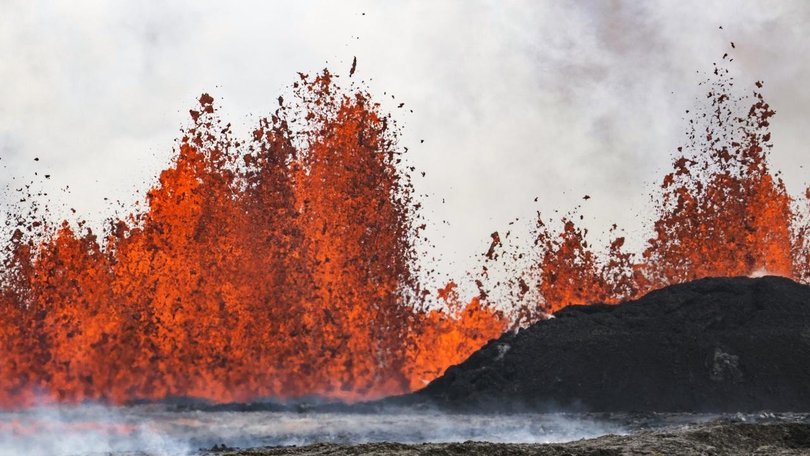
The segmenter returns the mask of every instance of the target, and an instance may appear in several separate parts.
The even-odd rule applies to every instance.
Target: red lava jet
[[[333,75],[326,71],[314,77],[302,76],[293,87],[295,101],[280,100],[274,115],[260,121],[249,140],[237,139],[217,117],[212,96],[202,95],[171,167],[161,173],[159,184],[147,194],[148,210],[119,220],[109,220],[109,231],[101,238],[81,224],[50,228],[33,209],[30,216],[22,215],[9,244],[0,293],[0,346],[3,362],[0,372],[0,406],[22,406],[38,401],[76,402],[90,399],[114,403],[179,396],[199,397],[222,402],[266,397],[285,398],[312,395],[351,400],[406,392],[424,384],[504,330],[507,322],[476,300],[465,306],[449,291],[442,292],[450,310],[421,310],[422,296],[414,267],[415,209],[408,176],[401,171],[395,126],[365,91],[340,89]]]
[[[597,255],[586,240],[587,231],[577,227],[571,218],[563,218],[563,230],[557,234],[550,232],[538,217],[535,243],[539,248],[539,265],[535,274],[535,282],[543,299],[542,310],[553,312],[568,305],[598,302],[615,303],[639,297],[654,289],[709,276],[779,275],[806,283],[810,280],[810,245],[807,204],[810,200],[810,189],[804,202],[791,197],[779,175],[771,172],[767,161],[771,147],[770,118],[775,114],[759,90],[764,84],[756,82],[756,88],[750,96],[735,96],[731,90],[735,83],[725,68],[715,67],[714,76],[704,84],[707,88],[707,106],[693,113],[686,147],[679,147],[673,162],[673,170],[663,178],[657,205],[657,218],[653,224],[653,234],[640,254],[623,251],[624,237],[617,237],[611,242],[606,257]]]
[[[674,170],[663,178],[653,234],[642,253],[623,251],[624,238],[615,238],[605,257],[594,252],[584,237],[587,232],[565,218],[562,233],[553,233],[538,218],[532,271],[514,271],[518,298],[506,312],[497,311],[484,290],[470,301],[461,297],[452,281],[437,294],[444,307],[430,309],[415,261],[418,211],[407,171],[401,163],[395,124],[365,90],[340,88],[331,72],[299,77],[292,100],[281,99],[274,114],[258,123],[251,138],[239,139],[218,119],[211,96],[202,95],[174,160],[147,197],[148,209],[108,223],[109,229],[99,236],[80,223],[53,226],[32,207],[29,215],[21,214],[8,246],[0,291],[0,407],[21,407],[37,401],[71,402],[97,400],[112,403],[182,396],[206,398],[218,402],[314,395],[345,400],[373,398],[416,390],[508,328],[537,319],[572,303],[615,302],[640,296],[651,289],[711,275],[777,274],[807,282],[810,278],[810,232],[798,204],[768,167],[771,109],[757,90],[750,97],[733,97],[728,73],[720,68],[708,86],[709,107],[694,115],[688,144],[674,161]],[[495,233],[487,261],[509,261],[509,255],[496,255],[501,240]],[[528,302],[533,287],[540,298]]]

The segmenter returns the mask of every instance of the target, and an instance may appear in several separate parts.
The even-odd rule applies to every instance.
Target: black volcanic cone
[[[493,411],[582,409],[592,411],[655,411],[728,412],[761,410],[810,412],[810,287],[780,277],[746,278],[705,278],[655,291],[639,299],[614,306],[600,305],[568,307],[549,318],[515,334],[509,333],[490,343],[417,393],[398,399],[411,403],[431,403],[447,409]]]

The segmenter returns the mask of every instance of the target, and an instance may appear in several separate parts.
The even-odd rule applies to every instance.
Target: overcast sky
[[[810,2],[785,0],[748,2],[672,1],[334,1],[34,1],[0,0],[0,186],[12,186],[30,180],[34,172],[53,175],[46,185],[55,207],[73,207],[90,220],[101,220],[114,210],[103,198],[132,202],[140,199],[172,157],[173,142],[200,92],[210,92],[239,132],[247,132],[256,118],[271,111],[299,71],[313,73],[325,67],[345,75],[354,56],[358,57],[357,76],[367,81],[373,94],[394,93],[398,100],[386,104],[404,127],[401,145],[409,147],[412,162],[428,174],[415,180],[418,192],[427,194],[425,212],[442,270],[457,276],[487,249],[490,231],[503,231],[516,216],[528,227],[536,210],[565,212],[580,203],[595,239],[614,222],[625,228],[633,246],[639,246],[649,231],[649,194],[667,169],[672,151],[684,141],[683,111],[695,105],[703,90],[696,85],[735,41],[732,70],[740,86],[764,79],[766,96],[775,109],[773,164],[782,171],[792,193],[800,193],[808,180],[810,129]],[[70,193],[55,191],[69,185]]]

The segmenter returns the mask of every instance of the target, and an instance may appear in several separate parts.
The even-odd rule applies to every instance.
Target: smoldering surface
[[[400,411],[377,413],[351,413],[177,410],[167,406],[151,405],[112,408],[95,405],[43,407],[11,412],[0,412],[0,455],[40,455],[161,454],[193,454],[216,445],[240,447],[304,445],[314,443],[352,443],[397,442],[402,443],[482,441],[512,443],[545,443],[560,442],[628,432],[621,423],[582,415],[542,414],[482,415]]]

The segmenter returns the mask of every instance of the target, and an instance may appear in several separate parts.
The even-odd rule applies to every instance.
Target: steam
[[[160,420],[148,420],[143,411],[109,408],[96,405],[85,405],[73,407],[38,407],[19,412],[0,412],[0,455],[42,455],[65,456],[136,452],[154,455],[175,455],[190,454],[191,448],[182,436],[165,430]]]
[[[75,456],[126,453],[158,455],[196,455],[200,450],[223,444],[232,447],[240,447],[304,445],[318,442],[339,443],[398,442],[402,443],[483,441],[518,443],[554,443],[594,437],[610,433],[626,433],[620,425],[584,416],[553,414],[473,415],[453,415],[434,412],[390,412],[370,414],[326,413],[187,411],[174,411],[158,405],[112,408],[94,405],[55,408],[43,407],[16,412],[0,412],[0,454]]]
[[[764,267],[760,267],[752,272],[749,276],[749,277],[754,278],[758,278],[767,276],[772,274]]]

